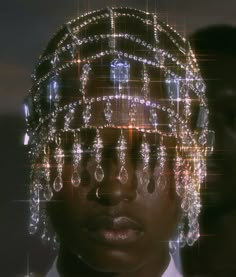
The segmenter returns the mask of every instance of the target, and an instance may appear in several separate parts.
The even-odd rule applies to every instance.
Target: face
[[[124,133],[128,146],[125,165],[129,176],[127,184],[122,184],[117,177],[120,167],[116,152],[116,143],[120,134],[119,129],[105,129],[101,134],[104,145],[102,166],[105,176],[102,182],[98,183],[94,177],[96,165],[95,159],[89,154],[84,156],[80,171],[82,179],[79,188],[73,188],[70,180],[73,169],[71,157],[67,157],[63,173],[64,187],[62,191],[56,195],[54,200],[59,200],[50,204],[50,214],[53,224],[62,244],[72,253],[80,257],[84,263],[99,271],[132,271],[154,257],[160,255],[167,247],[170,238],[175,230],[178,219],[178,201],[176,197],[171,166],[171,143],[169,143],[168,156],[164,172],[166,180],[166,187],[162,190],[150,188],[155,185],[155,180],[158,176],[158,170],[155,166],[155,159],[151,161],[152,174],[148,188],[144,187],[139,180],[143,167],[139,154],[142,138],[141,134],[135,131],[128,131]],[[88,130],[83,134],[87,139],[87,147],[91,146],[95,135],[94,131]],[[153,134],[147,137],[150,145],[157,147],[159,138]]]
[[[54,195],[54,201],[49,206],[49,213],[54,228],[59,237],[61,245],[72,255],[79,257],[80,262],[87,265],[94,270],[105,272],[119,272],[134,271],[160,256],[168,253],[168,242],[174,233],[179,219],[179,199],[176,197],[172,164],[175,145],[173,140],[165,138],[164,143],[167,149],[167,156],[164,171],[164,179],[160,185],[163,189],[157,188],[155,184],[160,170],[157,165],[157,155],[156,150],[160,143],[160,136],[156,134],[147,134],[147,141],[151,147],[151,157],[149,166],[150,172],[150,181],[148,186],[144,186],[140,180],[143,170],[143,166],[140,151],[143,136],[141,132],[130,129],[124,130],[124,136],[127,142],[125,165],[128,175],[128,180],[126,184],[122,184],[118,177],[121,166],[117,154],[117,142],[120,136],[120,129],[104,128],[100,133],[104,145],[101,165],[104,172],[104,179],[100,183],[96,181],[94,174],[97,164],[91,151],[96,133],[94,129],[86,129],[80,133],[82,146],[86,153],[80,163],[79,173],[81,177],[81,183],[78,188],[74,188],[71,183],[71,177],[73,172],[72,151],[72,145],[73,139],[67,134],[63,135],[62,142],[66,155],[63,173],[64,187],[60,192]],[[114,95],[113,88],[107,79],[102,76],[98,77],[96,73],[91,77],[88,87],[88,96]],[[129,113],[128,105],[117,101],[111,108],[114,112],[113,117],[117,125],[127,124]],[[96,110],[96,116],[91,118],[92,125],[98,126],[102,124],[103,105],[97,105]],[[146,126],[149,122],[149,115],[142,107],[138,112],[138,126]],[[133,80],[129,85],[129,94],[140,93],[143,83]],[[156,82],[151,89],[160,92],[159,98],[163,97],[161,93],[160,82]],[[75,116],[77,124],[81,124],[81,111]],[[56,176],[56,169],[52,170],[53,180]],[[160,114],[163,124],[166,119]],[[161,128],[165,127],[164,123]],[[68,75],[64,78],[68,79]]]

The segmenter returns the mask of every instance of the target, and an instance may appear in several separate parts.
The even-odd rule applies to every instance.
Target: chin
[[[144,259],[144,257],[140,257],[137,255],[132,255],[124,251],[118,250],[110,250],[105,253],[105,251],[100,252],[91,254],[89,257],[85,256],[80,256],[81,261],[85,264],[89,266],[91,268],[96,271],[103,272],[117,273],[128,272],[133,272],[137,270],[142,266]]]

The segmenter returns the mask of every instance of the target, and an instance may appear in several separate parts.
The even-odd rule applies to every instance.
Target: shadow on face
[[[96,134],[95,129],[84,129],[81,133],[81,142],[85,151],[80,167],[81,184],[78,188],[74,188],[71,183],[71,178],[73,171],[73,165],[71,151],[74,138],[65,133],[62,139],[63,146],[67,154],[63,172],[64,188],[55,195],[53,201],[49,204],[48,208],[53,227],[59,236],[62,246],[70,255],[80,256],[79,262],[87,265],[94,270],[105,272],[117,272],[134,271],[153,260],[157,260],[168,255],[168,241],[175,232],[179,218],[179,200],[176,195],[175,191],[172,162],[175,144],[171,138],[163,140],[167,148],[167,156],[164,171],[164,175],[166,182],[164,189],[159,190],[155,183],[158,176],[157,159],[157,148],[160,143],[160,136],[156,134],[147,134],[146,139],[151,149],[149,166],[150,180],[148,186],[144,186],[140,180],[144,167],[141,155],[141,145],[143,141],[143,133],[129,128],[123,132],[127,145],[125,165],[128,175],[128,180],[125,184],[121,183],[118,177],[121,166],[117,151],[117,142],[121,134],[120,129],[106,128],[99,133],[103,142],[102,160],[101,165],[105,175],[101,182],[96,181],[94,175],[97,165],[93,150],[93,145]],[[52,171],[52,176],[56,176],[56,169]]]

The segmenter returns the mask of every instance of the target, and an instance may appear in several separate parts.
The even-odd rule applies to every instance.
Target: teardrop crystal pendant
[[[179,243],[179,245],[182,249],[186,244],[186,239],[185,235],[183,231],[181,231],[179,235],[178,241]]]
[[[38,228],[37,225],[36,225],[32,223],[30,223],[28,227],[28,231],[30,235],[34,235],[37,231]]]
[[[165,190],[167,181],[166,182],[166,178],[162,173],[157,177],[156,182],[156,186],[157,192],[163,192]]]
[[[58,192],[62,189],[63,185],[62,179],[61,176],[57,176],[54,181],[53,186],[54,190],[57,192]]]
[[[46,186],[44,190],[44,195],[43,193],[45,200],[50,201],[51,200],[53,196],[53,192],[51,187],[50,186]]]
[[[97,182],[101,182],[103,180],[104,176],[104,172],[100,164],[98,164],[95,170],[94,175],[95,178]]]
[[[122,184],[126,184],[128,180],[128,173],[125,167],[123,165],[120,170],[118,178],[119,178],[119,180]]]
[[[144,168],[140,176],[140,182],[142,186],[148,186],[148,185],[150,181],[150,174],[148,168]]]
[[[75,187],[79,187],[79,186],[81,182],[81,178],[77,172],[73,172],[71,179],[71,184]]]

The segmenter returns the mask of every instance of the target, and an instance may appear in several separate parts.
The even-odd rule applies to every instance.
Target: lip
[[[142,225],[133,219],[126,216],[119,216],[115,217],[111,216],[103,215],[95,218],[89,221],[86,227],[86,232],[88,233],[89,237],[103,244],[113,246],[124,246],[131,243],[135,242],[142,237],[144,233],[144,229]]]

